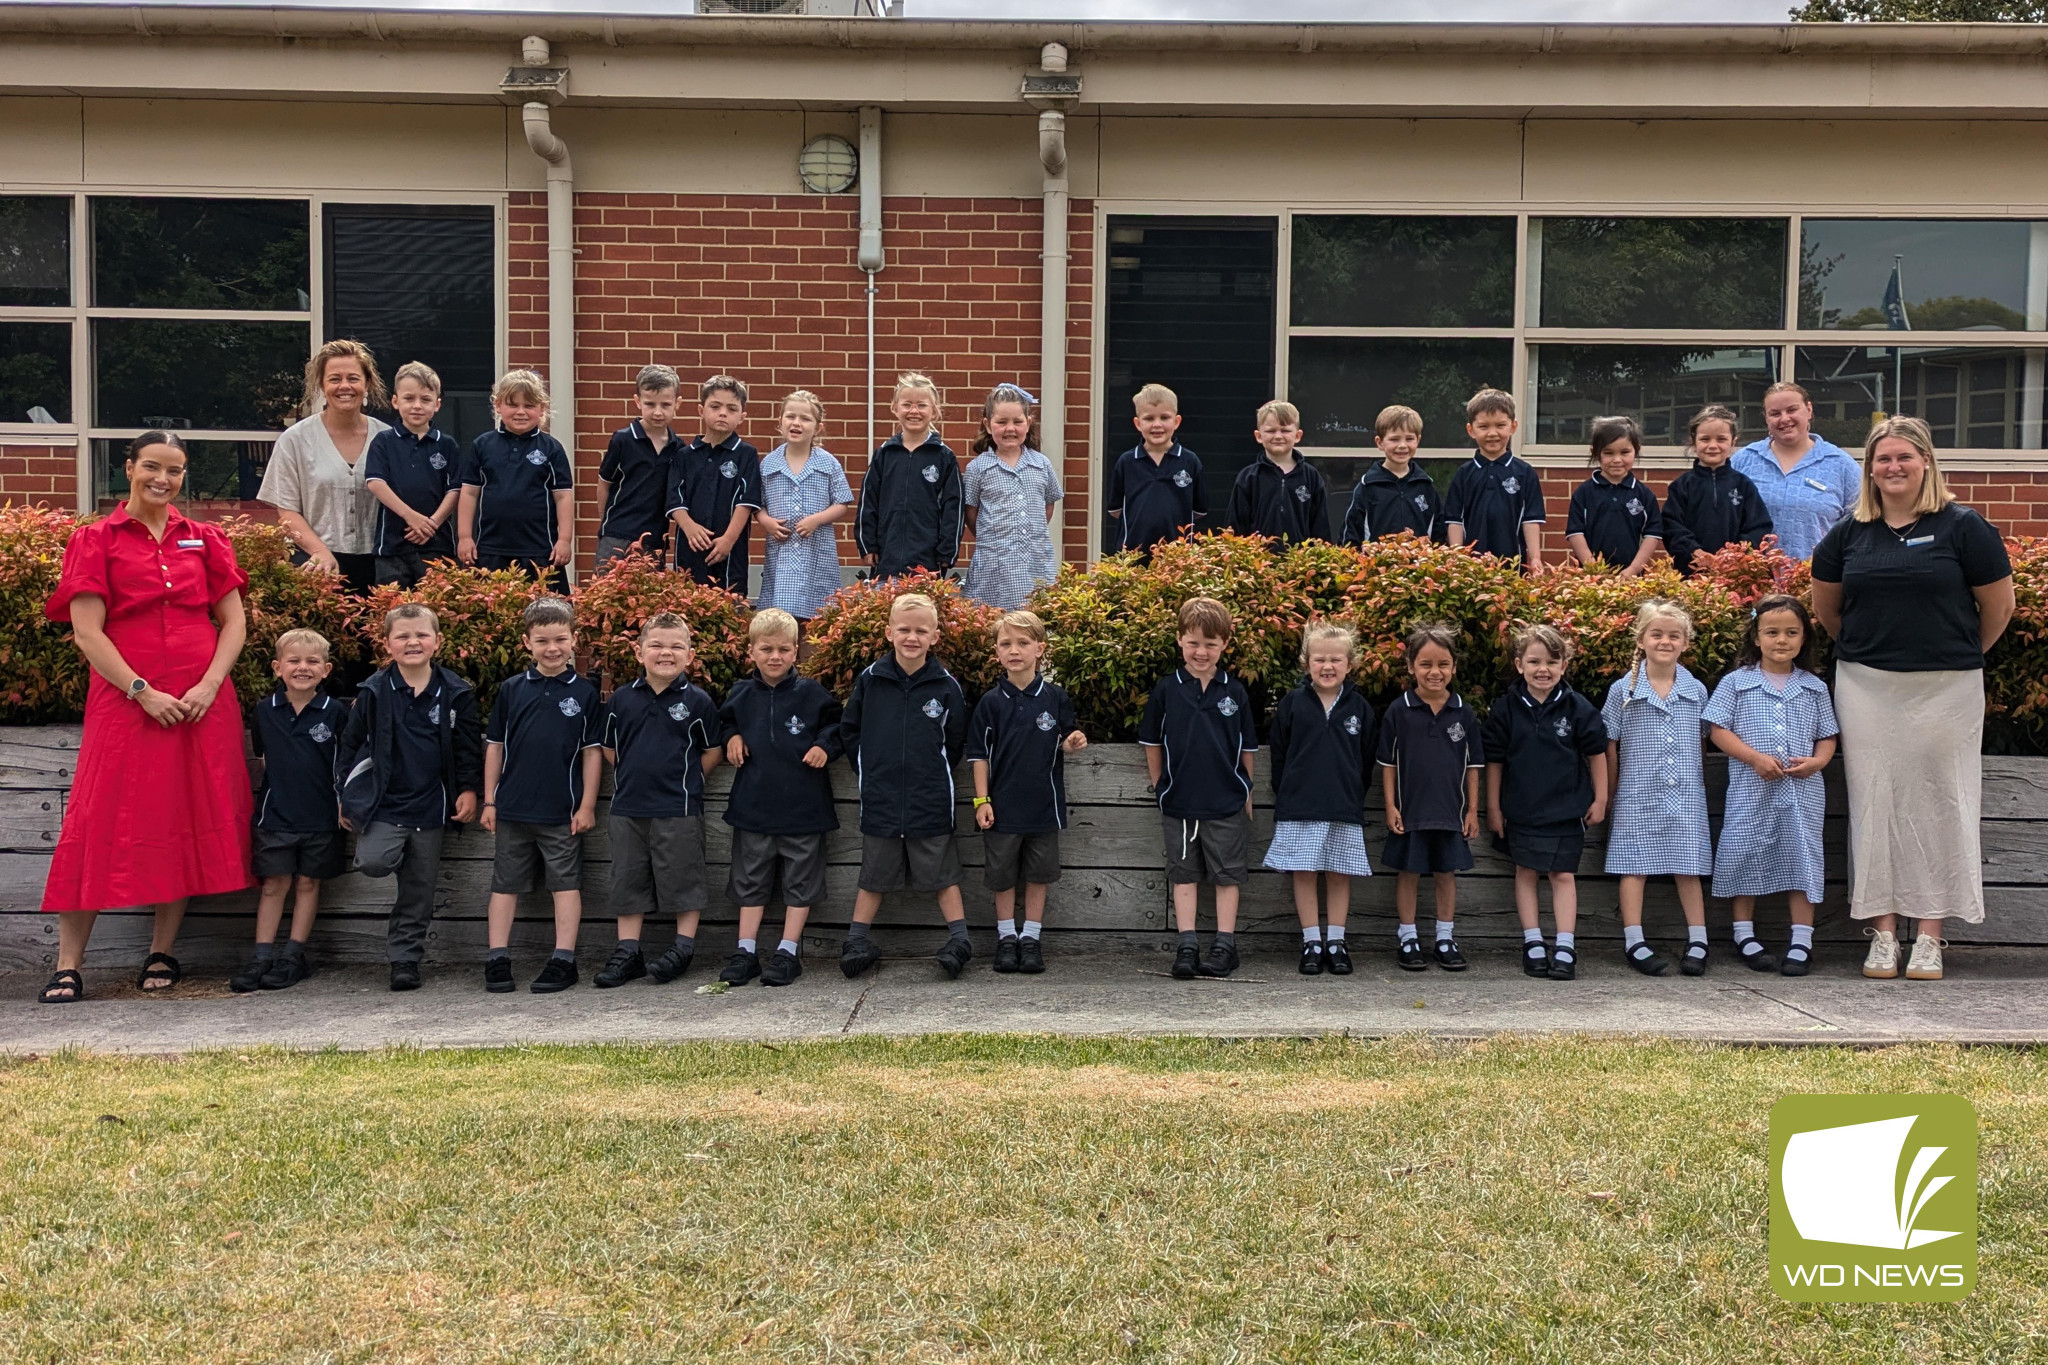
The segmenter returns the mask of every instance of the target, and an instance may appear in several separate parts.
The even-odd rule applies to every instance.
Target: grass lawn
[[[2048,1358],[2048,1053],[2018,1049],[1761,1050],[1593,1041],[1157,1042],[971,1038],[837,1044],[322,1054],[214,1053],[167,1061],[56,1057],[0,1063],[0,1361],[1104,1361],[2007,1362]],[[1981,1271],[1975,1296],[1954,1305],[1791,1305],[1766,1285],[1768,1107],[1786,1092],[1960,1092],[1982,1116]]]

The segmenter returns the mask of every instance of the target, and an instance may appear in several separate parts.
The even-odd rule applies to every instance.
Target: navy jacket
[[[1680,571],[1689,573],[1692,555],[1699,550],[1715,552],[1736,541],[1756,545],[1775,530],[1768,507],[1751,478],[1726,463],[1715,469],[1698,461],[1670,483],[1663,512],[1665,546]]]
[[[1239,473],[1234,483],[1230,513],[1230,528],[1238,534],[1271,536],[1289,544],[1314,539],[1329,540],[1326,484],[1320,472],[1298,455],[1293,469],[1284,473],[1263,449],[1257,459]]]
[[[1617,568],[1624,568],[1633,561],[1645,538],[1662,538],[1663,528],[1658,503],[1653,493],[1632,474],[1616,485],[1597,470],[1574,491],[1569,507],[1565,534],[1584,536],[1596,557]]]
[[[1442,545],[1447,540],[1441,499],[1432,479],[1412,462],[1407,473],[1397,478],[1383,462],[1367,472],[1354,489],[1342,530],[1342,544],[1359,545],[1407,530],[1422,538]]]
[[[945,667],[930,656],[914,675],[905,675],[892,652],[857,675],[840,722],[840,739],[859,781],[862,833],[882,837],[926,837],[952,834],[956,828],[954,768],[964,751],[970,717],[960,685]]]
[[[1593,799],[1594,793],[1587,760],[1603,761],[1608,738],[1600,710],[1591,701],[1562,681],[1542,704],[1536,703],[1520,681],[1494,703],[1481,730],[1487,763],[1503,765],[1500,811],[1508,826],[1521,829],[1580,823]]]
[[[934,432],[914,450],[905,447],[899,432],[879,447],[871,459],[859,491],[856,525],[857,548],[862,555],[876,555],[875,577],[892,578],[919,568],[943,572],[955,564],[964,528],[963,479],[956,454]]]
[[[1368,776],[1375,771],[1376,722],[1369,701],[1347,682],[1327,715],[1312,683],[1305,679],[1279,702],[1271,732],[1271,775],[1276,821],[1363,824]]]
[[[828,769],[809,769],[801,760],[812,746],[823,747],[830,760],[841,756],[842,703],[820,684],[792,672],[772,688],[756,674],[735,682],[718,713],[726,736],[739,735],[747,745],[747,761],[735,771],[723,820],[735,828],[762,834],[789,835],[817,834],[839,828]]]
[[[359,831],[366,827],[379,802],[394,761],[399,694],[411,694],[395,663],[377,671],[359,687],[337,755],[341,812]],[[449,670],[436,664],[437,677],[450,697],[440,719],[442,783],[445,809],[452,812],[461,792],[481,793],[483,780],[483,729],[473,686]]]

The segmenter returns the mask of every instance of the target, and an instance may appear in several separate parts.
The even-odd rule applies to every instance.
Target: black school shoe
[[[1238,953],[1233,945],[1225,945],[1212,940],[1209,950],[1200,960],[1197,969],[1200,975],[1215,978],[1226,978],[1240,965]]]
[[[1335,942],[1326,942],[1323,950],[1325,970],[1332,975],[1352,975],[1353,967],[1345,942],[1340,940]]]
[[[390,964],[389,973],[389,989],[394,992],[405,992],[419,989],[421,985],[420,964],[411,962],[395,962]]]
[[[992,969],[997,973],[1010,974],[1020,971],[1021,949],[1018,937],[1014,935],[999,939]]]
[[[1777,973],[1780,968],[1780,961],[1777,956],[1763,949],[1758,940],[1753,937],[1734,941],[1740,962],[1752,970],[1762,973]],[[1751,944],[1758,945],[1753,953],[1749,950]]]
[[[1018,951],[1018,971],[1025,974],[1041,974],[1045,969],[1040,939],[1036,937],[1020,937]]]
[[[1549,979],[1564,981],[1574,980],[1576,975],[1575,949],[1566,948],[1558,950],[1551,955],[1547,973]]]
[[[605,965],[593,976],[594,987],[610,989],[647,975],[645,959],[639,950],[617,947]]]
[[[1547,978],[1549,974],[1549,956],[1542,941],[1531,941],[1524,944],[1522,959],[1522,966],[1525,974],[1532,977]]]
[[[779,987],[788,985],[801,976],[803,969],[800,957],[778,948],[760,968],[760,980],[764,986]]]
[[[228,983],[231,990],[236,993],[252,993],[258,990],[263,976],[267,973],[275,959],[252,959],[233,974],[229,979]]]
[[[694,947],[687,950],[672,944],[670,948],[648,965],[648,976],[657,983],[666,984],[686,973],[694,958]]]
[[[511,963],[509,957],[488,958],[484,966],[484,974],[486,990],[492,993],[509,993],[515,989]]]
[[[1400,939],[1397,951],[1397,963],[1402,969],[1412,971],[1422,971],[1427,969],[1428,956],[1422,947],[1419,938]]]
[[[1690,941],[1680,961],[1681,972],[1686,976],[1695,977],[1702,976],[1706,973],[1709,953],[1707,944]]]
[[[530,986],[530,991],[536,994],[563,992],[578,983],[580,975],[576,962],[551,956]]]
[[[1803,977],[1809,973],[1811,958],[1811,950],[1803,946],[1795,944],[1789,947],[1784,954],[1779,970],[1784,977]]]
[[[1665,976],[1670,968],[1670,962],[1644,942],[1624,950],[1625,960],[1638,971],[1650,976]]]
[[[758,954],[753,952],[735,951],[719,974],[718,980],[732,986],[740,986],[762,975],[763,970]]]
[[[972,958],[971,942],[963,937],[949,936],[947,942],[935,953],[935,958],[951,979],[957,979]]]
[[[1448,971],[1462,971],[1467,969],[1468,962],[1452,938],[1435,941],[1433,953],[1436,963],[1442,968]]]
[[[1299,973],[1305,976],[1321,975],[1325,970],[1324,951],[1321,942],[1304,943],[1299,964]]]
[[[858,939],[848,938],[843,942],[839,964],[842,974],[849,979],[857,977],[880,960],[882,955],[870,936]]]
[[[1198,949],[1193,944],[1183,944],[1177,950],[1171,973],[1176,980],[1192,980],[1198,975],[1199,955]]]
[[[278,990],[288,988],[310,977],[312,970],[304,945],[288,940],[277,951],[269,967],[261,977],[260,986],[262,990]]]

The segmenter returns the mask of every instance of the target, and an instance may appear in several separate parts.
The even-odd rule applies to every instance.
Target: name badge
[[[204,549],[204,542],[202,539],[182,539],[177,542],[178,547],[182,549]]]
[[[1810,487],[1820,491],[1829,491],[1828,486],[1820,481],[1808,477],[1805,481]]]
[[[1919,546],[1933,543],[1935,537],[1931,535],[1908,538],[1903,543],[1908,546]]]

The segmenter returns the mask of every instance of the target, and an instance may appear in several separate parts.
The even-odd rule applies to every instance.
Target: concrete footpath
[[[740,1041],[960,1032],[1106,1035],[1309,1036],[1322,1034],[1476,1036],[1500,1032],[1626,1034],[1733,1043],[1860,1045],[1932,1040],[1980,1043],[2048,1042],[2048,949],[1951,948],[1949,979],[1936,983],[1864,981],[1858,955],[1824,952],[1818,972],[1801,980],[1751,973],[1721,954],[1705,978],[1646,978],[1629,969],[1609,946],[1595,946],[1574,983],[1527,979],[1509,949],[1479,949],[1465,974],[1401,972],[1388,951],[1360,951],[1351,977],[1300,977],[1292,955],[1257,953],[1229,981],[1174,981],[1165,951],[1050,953],[1044,976],[997,976],[983,956],[955,983],[927,958],[891,958],[857,982],[843,979],[832,956],[813,959],[799,983],[774,991],[755,984],[718,994],[699,993],[721,964],[701,962],[682,981],[663,987],[644,980],[603,992],[584,984],[549,997],[524,990],[540,963],[520,960],[516,994],[484,993],[479,966],[428,968],[423,990],[393,995],[380,968],[346,968],[323,973],[287,992],[233,996],[217,976],[191,977],[168,998],[143,998],[128,974],[89,973],[87,1001],[59,1007],[36,1003],[42,974],[0,974],[0,1052],[41,1054],[68,1047],[100,1052],[162,1054],[198,1049],[279,1046],[290,1048]]]

